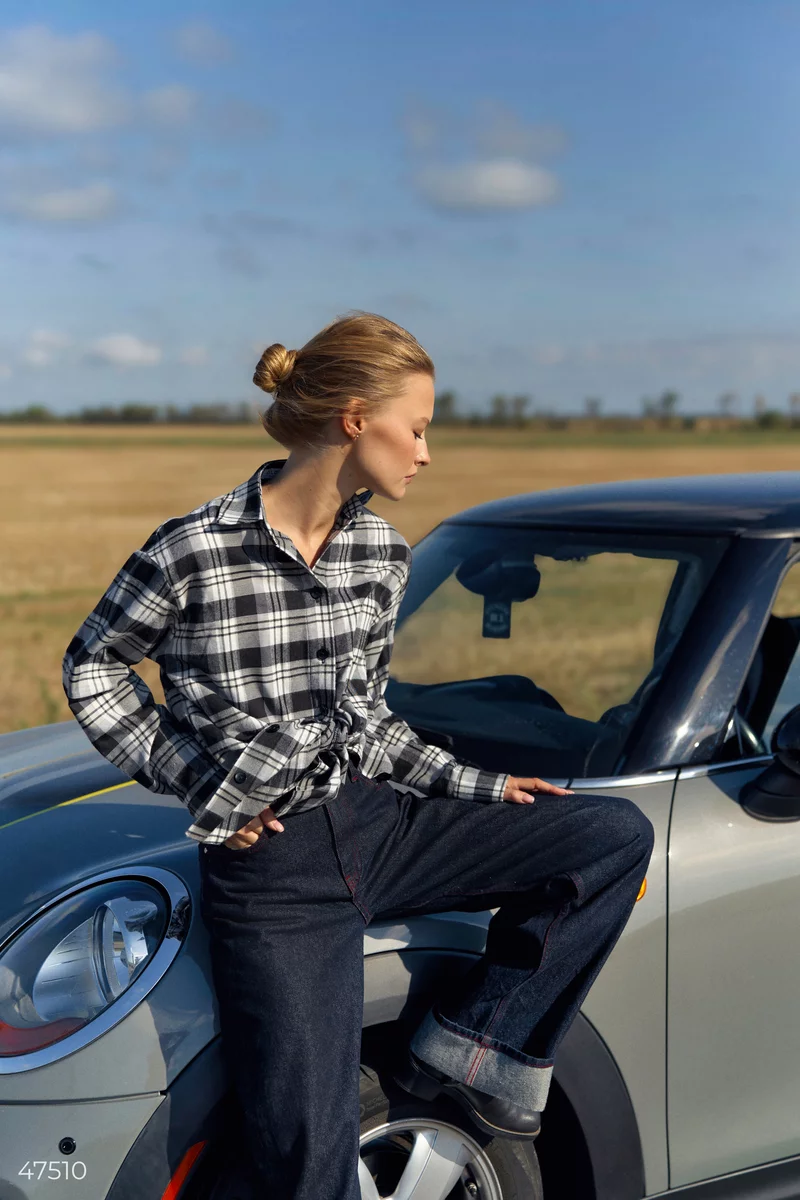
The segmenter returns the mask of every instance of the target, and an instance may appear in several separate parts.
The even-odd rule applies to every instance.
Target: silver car
[[[627,926],[558,1049],[541,1135],[534,1141],[487,1138],[452,1101],[418,1101],[393,1083],[391,1068],[438,986],[481,956],[493,910],[455,910],[372,924],[365,929],[360,1180],[364,1200],[629,1200],[642,1197],[788,1197],[800,1194],[800,542],[800,472],[615,483],[526,494],[472,507],[441,523],[415,546],[411,578],[398,619],[387,702],[428,740],[488,769],[547,778],[581,791],[628,796],[643,809],[657,832],[648,874]],[[229,1184],[242,1120],[223,1068],[206,930],[199,915],[197,846],[184,836],[188,812],[177,798],[150,793],[99,756],[74,720],[0,735],[0,1200],[240,1200]]]

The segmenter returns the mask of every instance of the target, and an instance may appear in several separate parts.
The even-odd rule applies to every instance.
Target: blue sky
[[[601,397],[606,411],[640,411],[641,397],[676,388],[684,411],[712,410],[721,392],[736,391],[741,412],[751,412],[756,393],[780,409],[800,383],[798,152],[800,2],[756,0],[566,0],[539,2],[411,0],[401,7],[347,0],[331,3],[138,4],[125,10],[95,3],[26,4],[5,0],[0,34],[0,410],[41,402],[60,412],[102,402],[269,401],[249,382],[261,350],[273,341],[297,348],[336,315],[356,308],[379,312],[411,329],[435,360],[438,389],[454,388],[464,411],[485,409],[494,392],[526,393],[536,408],[578,412],[587,396]]]

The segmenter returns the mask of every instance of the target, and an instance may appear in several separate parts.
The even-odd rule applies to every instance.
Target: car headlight
[[[69,1038],[88,1025],[99,1021],[97,1035],[123,1017],[160,978],[181,943],[186,923],[175,919],[176,911],[185,913],[189,900],[179,880],[172,875],[173,884],[166,890],[147,878],[105,876],[98,882],[73,889],[45,906],[0,948],[0,1072],[10,1067],[8,1060],[33,1054],[28,1067],[45,1060],[35,1053]],[[142,873],[169,878],[171,874],[153,867]],[[101,1019],[113,1009],[114,1020]],[[147,976],[145,987],[135,986]]]

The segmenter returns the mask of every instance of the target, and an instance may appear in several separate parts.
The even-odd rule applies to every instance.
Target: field
[[[264,460],[287,456],[284,448],[271,441],[260,427],[187,427],[17,426],[0,429],[0,606],[3,636],[0,645],[0,733],[71,717],[61,685],[61,662],[67,643],[126,558],[165,518],[183,513],[241,482]],[[399,529],[412,545],[444,517],[469,505],[516,493],[595,481],[661,476],[769,470],[800,470],[800,437],[792,433],[744,441],[740,435],[711,438],[677,434],[618,436],[578,442],[557,434],[532,439],[525,430],[436,430],[435,421],[428,440],[431,460],[398,503],[374,497],[370,506]],[[139,669],[158,700],[163,700],[155,665],[145,660]],[[477,662],[466,667],[468,676],[484,672]]]

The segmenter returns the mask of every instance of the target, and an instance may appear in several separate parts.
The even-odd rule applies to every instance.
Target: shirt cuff
[[[466,765],[455,764],[447,771],[445,795],[456,798],[493,802],[499,802],[503,800],[504,793],[511,777],[509,773],[501,774]]]

